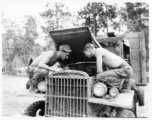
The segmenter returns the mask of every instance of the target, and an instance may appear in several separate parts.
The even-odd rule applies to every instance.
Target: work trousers
[[[47,76],[49,72],[48,70],[39,68],[40,67],[29,66],[27,70],[27,72],[29,75],[29,79],[34,83],[39,83],[40,81],[40,79],[38,78],[45,76]]]
[[[128,80],[129,83],[129,81],[133,76],[133,72],[132,68],[127,62],[123,62],[119,67],[115,69],[111,69],[104,72],[98,74],[97,77],[99,81],[104,80],[108,81],[109,82],[113,85],[115,86],[119,86],[124,79]]]

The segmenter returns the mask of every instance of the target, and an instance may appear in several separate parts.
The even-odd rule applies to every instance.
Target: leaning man
[[[48,75],[49,71],[53,72],[57,72],[56,70],[51,68],[51,66],[52,66],[57,62],[61,60],[65,60],[68,59],[69,56],[72,51],[69,45],[65,44],[64,44],[60,46],[58,51],[57,51],[53,49],[49,50],[50,51],[45,52],[36,58],[30,65],[27,70],[27,72],[29,75],[29,80],[26,85],[26,87],[28,90],[31,86],[31,91],[35,91],[35,92],[39,91],[37,89],[37,84],[41,81],[39,81],[40,79],[38,78]]]
[[[114,85],[119,85],[119,88],[124,90],[128,90],[133,89],[138,94],[136,95],[140,94],[138,89],[135,84],[135,80],[130,78],[134,77],[133,76],[133,72],[132,68],[125,60],[113,53],[101,47],[99,48],[95,48],[95,47],[92,43],[88,43],[84,46],[83,50],[83,54],[84,53],[86,57],[90,58],[94,57],[96,58],[97,72],[97,78],[100,82],[102,79],[106,80]],[[109,70],[105,71],[103,71],[103,63],[107,68],[108,66]],[[122,80],[124,80],[124,85],[122,89],[121,83],[122,85]]]

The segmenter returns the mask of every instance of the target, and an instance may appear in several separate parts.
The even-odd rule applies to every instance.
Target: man
[[[90,58],[94,57],[96,58],[97,72],[97,78],[99,81],[103,79],[106,80],[114,85],[114,84],[119,85],[121,85],[123,79],[124,81],[125,79],[124,85],[125,83],[124,89],[126,90],[130,89],[134,89],[137,93],[139,91],[135,85],[135,80],[131,79],[133,75],[133,71],[130,65],[123,59],[119,56],[118,56],[111,52],[101,47],[102,48],[95,48],[94,44],[88,43],[84,46],[83,53],[84,53],[86,57]],[[103,71],[103,70],[103,64],[105,64],[111,70]],[[122,86],[120,86],[120,90],[121,88]]]
[[[69,45],[65,44],[59,47],[59,51],[53,50],[53,49],[49,51],[45,52],[36,58],[30,65],[27,70],[28,75],[29,73],[29,79],[31,79],[27,82],[26,87],[28,89],[29,89],[31,85],[32,92],[33,90],[37,91],[36,87],[35,87],[39,81],[38,81],[40,76],[44,76],[48,75],[49,71],[56,72],[56,70],[50,67],[53,66],[57,61],[62,60],[64,60],[68,59],[69,56],[72,51]]]

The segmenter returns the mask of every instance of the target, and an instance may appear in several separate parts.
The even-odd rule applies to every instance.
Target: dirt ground
[[[27,77],[19,76],[13,76],[3,75],[2,78],[2,112],[2,116],[10,116],[21,115],[29,104],[33,103],[35,101],[42,100],[44,99],[44,95],[43,94],[39,94],[29,93],[29,92],[25,87],[25,85],[28,79]],[[144,86],[145,94],[145,106],[141,107],[137,106],[137,113],[138,117],[149,117],[149,96],[148,98],[149,92],[149,86],[148,84],[145,88]]]

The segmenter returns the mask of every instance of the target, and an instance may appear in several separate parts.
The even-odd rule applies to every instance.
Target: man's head
[[[61,51],[61,59],[63,60],[68,59],[69,56],[72,51],[69,45],[65,44],[64,44],[59,47],[59,51]]]
[[[84,46],[83,50],[83,54],[84,53],[86,57],[90,58],[94,56],[93,53],[93,49],[95,49],[95,47],[92,43],[88,43]]]

